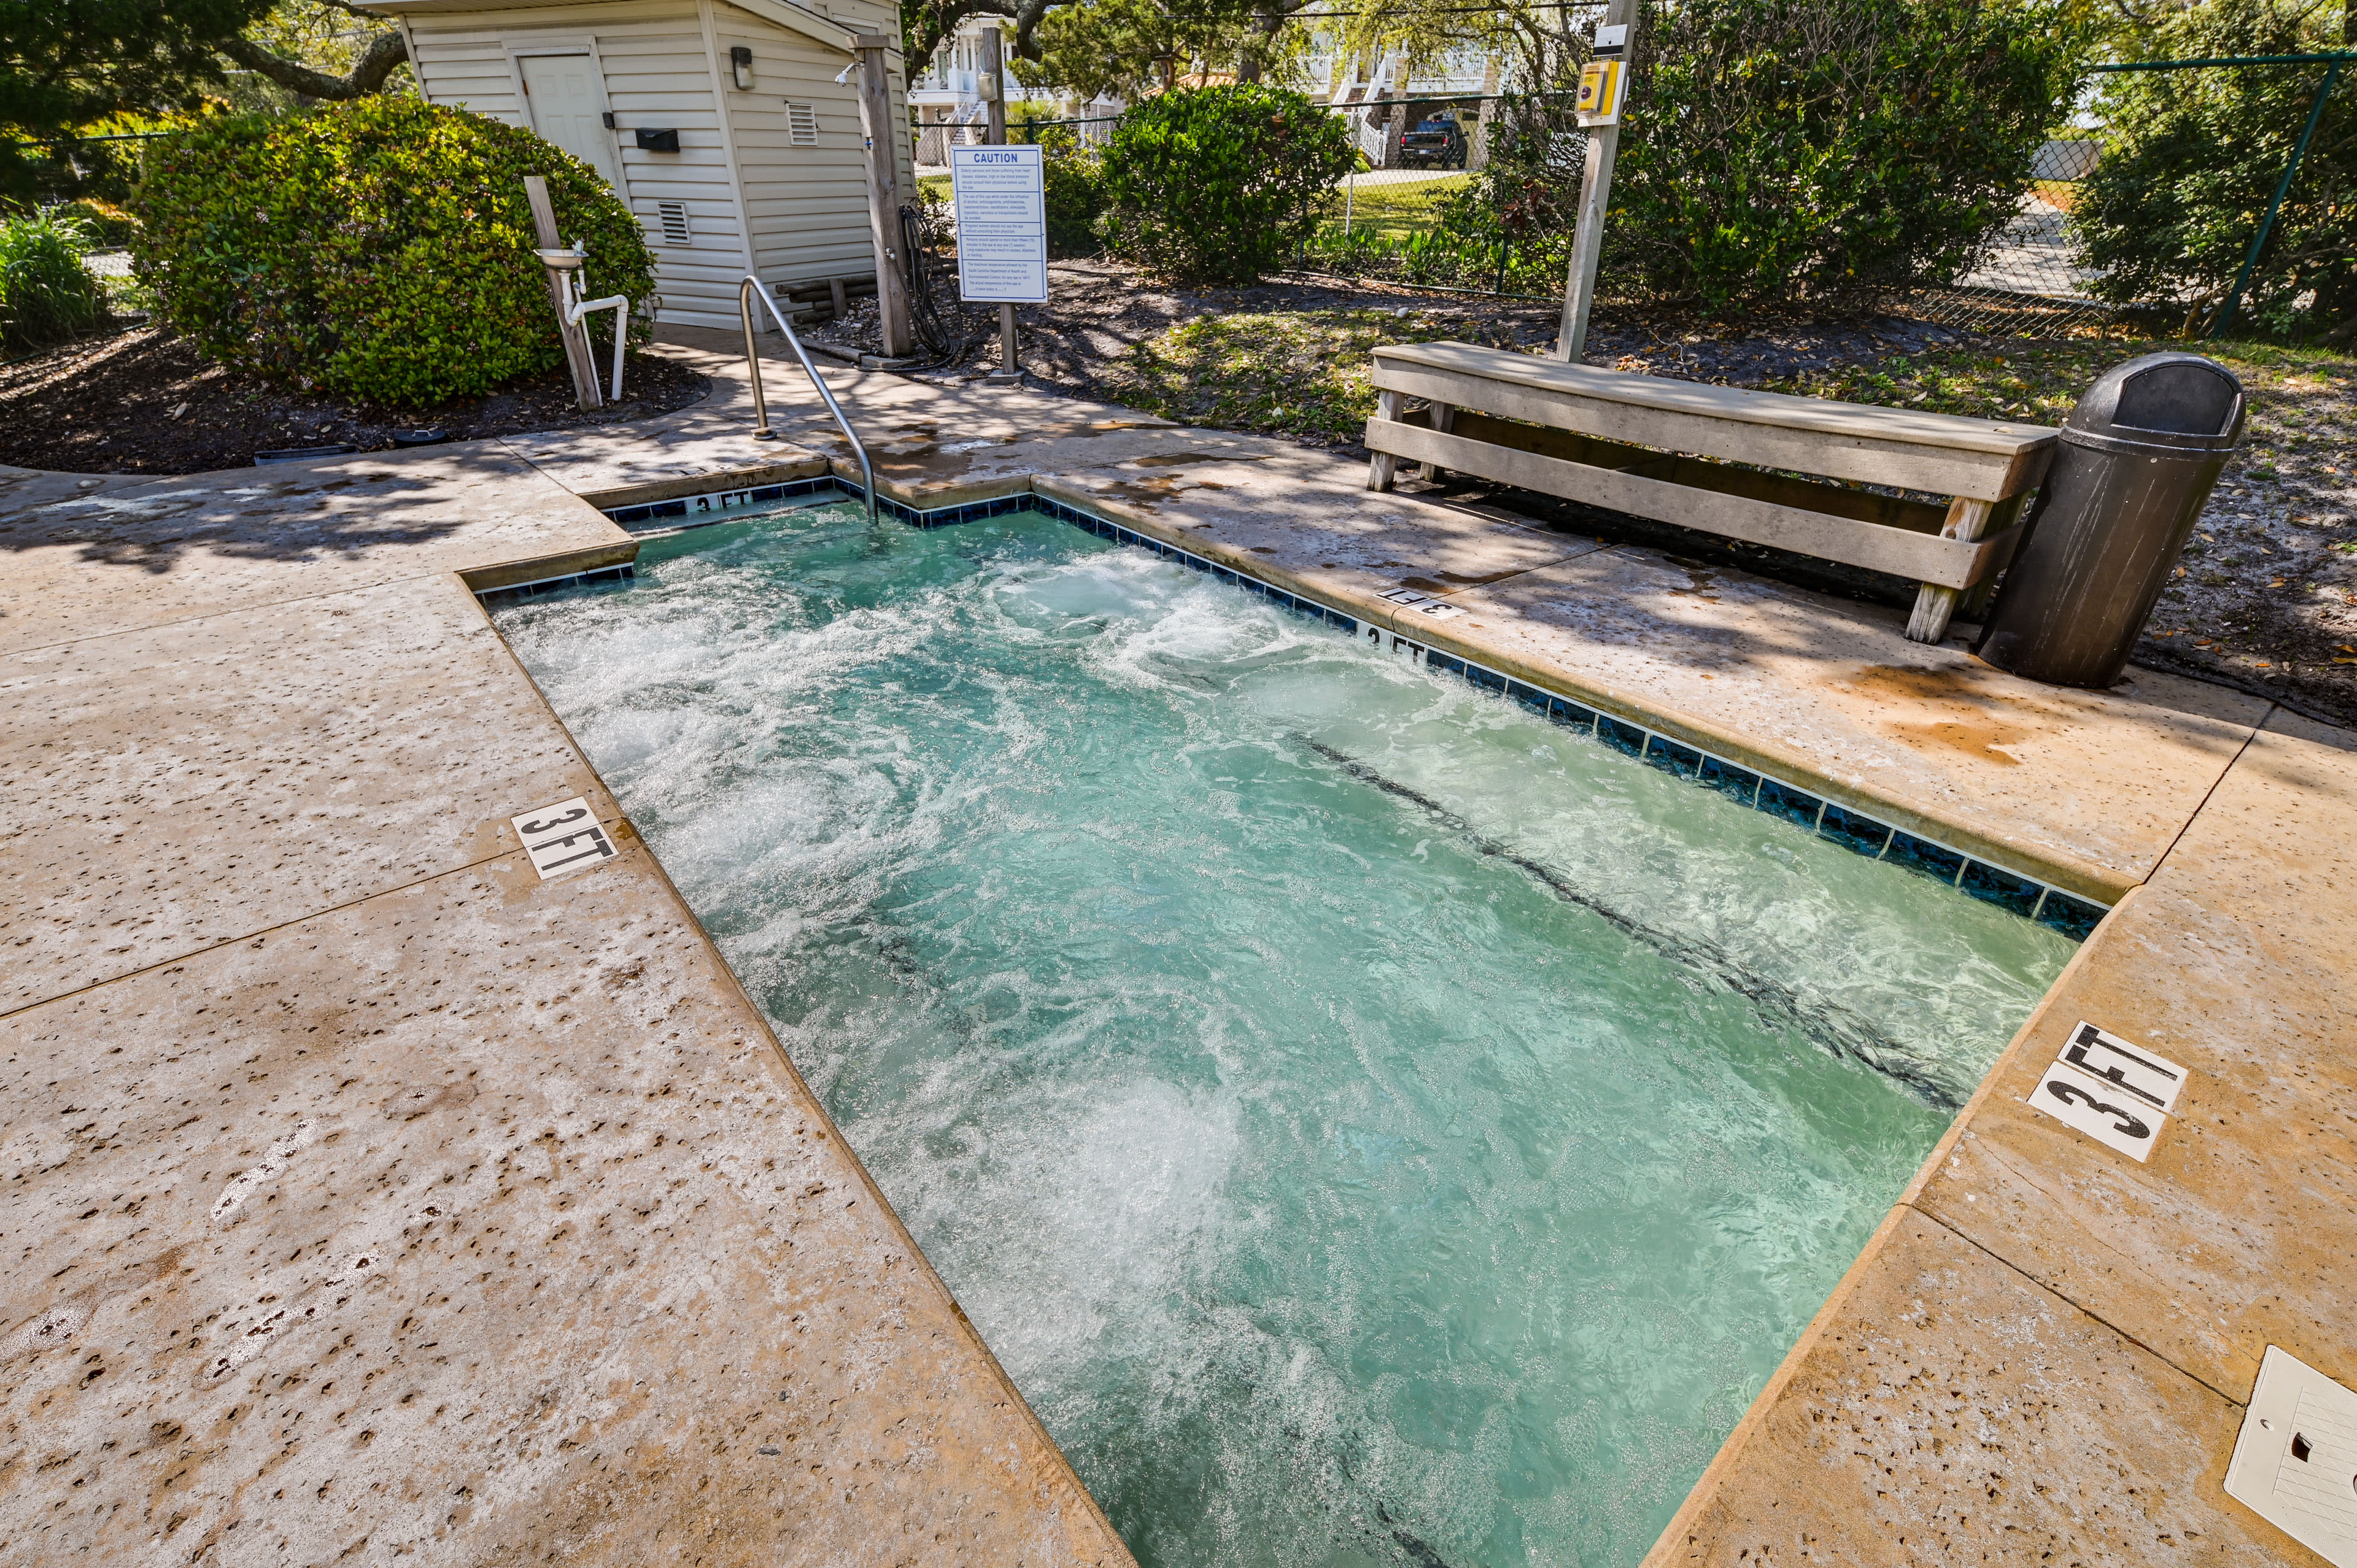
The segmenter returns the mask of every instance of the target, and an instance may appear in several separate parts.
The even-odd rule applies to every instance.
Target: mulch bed
[[[0,370],[0,464],[70,472],[183,474],[251,466],[258,451],[343,444],[361,452],[393,448],[396,434],[438,430],[454,441],[641,419],[690,405],[707,395],[707,378],[661,354],[628,356],[624,401],[588,414],[579,410],[564,368],[481,398],[456,400],[425,408],[384,409],[272,383],[225,369],[165,329],[140,328],[85,340]]]
[[[1036,384],[1086,395],[1113,396],[1122,379],[1116,368],[1138,345],[1175,326],[1201,316],[1409,307],[1466,341],[1525,349],[1555,339],[1560,303],[1440,293],[1382,284],[1276,278],[1246,287],[1190,289],[1160,285],[1117,263],[1092,260],[1051,263],[1049,304],[1017,310],[1022,364]],[[1970,333],[1899,316],[1838,326],[1803,321],[1729,334],[1678,321],[1617,319],[1609,303],[1600,307],[1589,337],[1588,361],[1660,375],[1751,386],[1896,354],[1917,354],[1972,340]],[[996,366],[996,310],[992,306],[966,308],[967,352],[953,363],[912,366],[913,373],[928,376],[979,374]],[[844,321],[821,323],[804,336],[851,354],[880,352],[880,333],[873,300],[858,301]]]

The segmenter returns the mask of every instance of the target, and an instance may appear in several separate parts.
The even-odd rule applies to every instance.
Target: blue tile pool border
[[[2037,878],[2003,867],[1642,725],[1362,620],[1359,617],[1046,496],[1028,491],[927,511],[879,495],[878,510],[913,527],[931,529],[1030,510],[1040,511],[1115,543],[1140,548],[1238,586],[1347,635],[1366,634],[1391,650],[1532,711],[1642,763],[1809,831],[1813,835],[1870,859],[1886,861],[1970,897],[2009,909],[2074,940],[2084,940],[2109,909]],[[720,522],[737,509],[833,490],[852,500],[865,498],[859,484],[823,476],[611,510],[606,514],[620,524]],[[628,580],[632,569],[625,566],[487,591],[479,596],[486,604],[504,604],[595,582]]]
[[[628,563],[619,565],[579,572],[554,577],[479,590],[476,597],[489,607],[521,602],[587,585],[629,582],[635,579],[635,568]]]
[[[842,489],[832,477],[821,476],[699,494],[609,509],[604,514],[626,530],[635,525],[677,525],[726,520],[719,515],[744,507],[806,496]]]

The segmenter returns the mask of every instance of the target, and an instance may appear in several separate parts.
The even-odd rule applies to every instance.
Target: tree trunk
[[[381,33],[371,39],[349,75],[339,77],[319,71],[234,36],[217,46],[228,58],[296,94],[312,99],[354,101],[378,93],[393,70],[408,59],[403,35],[396,30]]]

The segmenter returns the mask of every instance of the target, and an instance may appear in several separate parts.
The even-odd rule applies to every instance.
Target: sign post
[[[982,36],[982,72],[977,85],[985,105],[985,144],[991,145],[1006,145],[1005,95],[1004,34],[996,24],[986,27]],[[990,379],[1001,381],[1018,381],[1021,374],[1017,355],[1017,323],[1015,304],[1002,301],[999,311],[1002,364]]]
[[[1613,166],[1619,139],[1625,74],[1633,49],[1637,9],[1634,0],[1610,0],[1595,37],[1595,57],[1582,72],[1575,113],[1587,133],[1581,196],[1576,225],[1564,312],[1555,358],[1574,364],[1581,360],[1591,313]]]
[[[1042,150],[1039,145],[952,147],[951,166],[957,237],[960,292],[963,301],[1002,303],[1002,367],[990,376],[993,381],[1020,381],[1011,319],[1016,303],[1046,303],[1048,296]]]

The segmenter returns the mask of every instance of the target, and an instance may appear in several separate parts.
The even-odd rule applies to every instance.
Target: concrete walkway
[[[485,621],[469,591],[628,560],[636,542],[593,509],[850,466],[794,369],[770,367],[779,442],[757,443],[726,338],[676,335],[717,384],[709,403],[649,424],[164,481],[0,474],[0,908],[11,1254],[0,1309],[0,1560],[484,1561],[1122,1563],[1127,1555],[913,1247],[585,761]],[[1816,789],[2119,908],[2091,940],[1741,1425],[1654,1554],[1666,1562],[2316,1562],[2218,1487],[2265,1344],[2357,1384],[2350,1254],[2357,1072],[2335,1048],[2356,925],[2346,848],[2357,747],[2251,697],[2143,671],[2104,694],[2038,688],[1900,635],[1903,616],[1360,485],[1358,470],[1300,449],[1058,398],[831,371],[894,496],[926,508],[1036,489]],[[2188,1064],[2193,1085],[2142,1165],[2028,1110],[2024,1098],[2081,1017]],[[508,819],[579,794],[621,852],[597,870],[539,881]],[[1381,596],[1405,587],[1458,612],[1437,618]]]
[[[912,1243],[457,574],[491,584],[629,558],[636,545],[595,510],[499,442],[415,454],[132,484],[9,474],[0,507],[0,1141],[8,1152],[0,1344],[0,1563],[1126,1563],[1128,1555]],[[620,854],[597,869],[542,882],[508,820],[577,794],[592,802]]]

